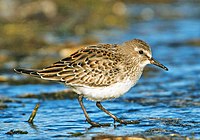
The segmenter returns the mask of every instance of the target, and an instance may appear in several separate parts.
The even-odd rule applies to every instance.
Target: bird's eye
[[[141,49],[139,52],[139,54],[143,54],[144,53]]]

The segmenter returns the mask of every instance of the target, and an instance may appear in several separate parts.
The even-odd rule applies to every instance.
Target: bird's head
[[[139,63],[139,64],[141,67],[145,67],[148,64],[152,64],[157,66],[167,71],[168,71],[168,68],[164,66],[164,65],[157,61],[152,57],[152,54],[150,46],[145,42],[141,40],[137,39],[133,39],[133,40],[125,42],[125,45],[129,46],[128,47],[127,51],[131,51],[131,54],[135,57],[133,58],[138,59]]]

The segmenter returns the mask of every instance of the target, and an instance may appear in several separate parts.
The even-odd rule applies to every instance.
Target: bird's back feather
[[[70,56],[63,59],[41,70],[27,69],[15,69],[16,72],[23,74],[25,74],[36,77],[46,80],[56,81],[59,82],[63,82],[67,85],[72,86],[89,86],[93,87],[100,86],[107,86],[115,83],[124,76],[120,76],[120,73],[122,73],[122,64],[120,63],[120,59],[123,58],[119,52],[118,53],[117,49],[119,46],[111,44],[98,44],[100,45],[91,46],[87,47],[76,52]]]
[[[29,75],[36,77],[40,78],[39,77],[41,76],[36,72],[39,70],[33,69],[23,69],[19,68],[21,69],[15,69],[13,70],[17,72],[17,73]]]

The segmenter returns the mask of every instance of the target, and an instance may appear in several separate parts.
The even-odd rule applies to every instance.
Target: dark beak
[[[156,59],[150,58],[152,59],[149,59],[151,64],[153,64],[167,71],[168,71],[168,68],[164,66],[164,65],[155,60]]]

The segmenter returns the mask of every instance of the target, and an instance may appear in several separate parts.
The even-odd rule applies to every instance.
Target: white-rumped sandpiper
[[[116,44],[104,44],[92,45],[79,50],[70,56],[63,59],[47,67],[40,70],[30,69],[15,69],[17,72],[33,76],[47,80],[61,82],[70,87],[78,94],[78,100],[86,118],[87,122],[94,126],[106,126],[111,124],[102,124],[95,122],[90,119],[88,114],[84,106],[82,101],[83,97],[96,102],[97,107],[113,118],[115,122],[116,121],[122,124],[137,123],[137,121],[127,121],[120,119],[111,113],[102,106],[100,102],[106,100],[120,97],[127,92],[133,87],[141,76],[144,68],[148,64],[153,64],[162,68],[165,70],[169,69],[157,61],[152,57],[152,53],[149,45],[143,41],[138,39],[134,39],[126,42],[120,45]]]

